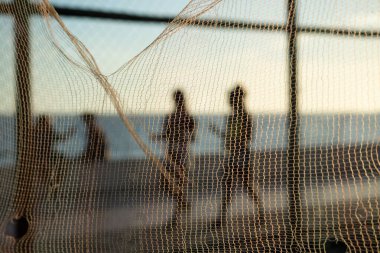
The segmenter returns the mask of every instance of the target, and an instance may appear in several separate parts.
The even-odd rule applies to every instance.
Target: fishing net
[[[125,15],[138,6],[138,1],[113,2],[73,1],[34,1],[0,1],[0,252],[11,252],[378,252],[380,248],[379,200],[380,138],[380,49],[379,44],[380,18],[378,1],[309,1],[193,0],[183,5],[166,1],[150,9],[148,17]],[[132,29],[131,22],[148,21]],[[164,9],[171,10],[174,18],[166,17]]]

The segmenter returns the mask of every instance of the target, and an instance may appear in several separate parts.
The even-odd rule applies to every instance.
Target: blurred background
[[[255,149],[280,147],[285,148],[287,144],[286,115],[289,110],[288,38],[283,28],[287,21],[287,1],[275,0],[269,4],[253,1],[223,2],[200,16],[205,19],[226,20],[235,24],[259,24],[261,28],[224,28],[201,26],[189,26],[174,35],[166,41],[158,43],[141,53],[163,33],[169,22],[186,7],[189,1],[162,1],[158,2],[144,1],[113,2],[95,1],[64,1],[56,0],[50,2],[56,7],[68,29],[85,45],[94,57],[101,71],[105,74],[118,92],[125,112],[130,115],[145,115],[155,120],[144,131],[145,121],[137,122],[142,134],[152,128],[159,128],[161,124],[159,118],[150,115],[164,115],[172,110],[171,94],[177,87],[185,91],[188,109],[192,114],[207,117],[207,115],[222,116],[228,113],[227,93],[237,83],[242,83],[247,90],[247,108],[256,118],[256,124],[262,126],[256,137]],[[303,0],[297,2],[297,25],[299,30],[297,36],[297,107],[300,114],[300,145],[311,145],[329,143],[370,142],[378,139],[380,135],[377,113],[380,109],[380,96],[378,63],[379,50],[376,32],[380,29],[378,2],[369,0],[364,4],[353,0],[341,5],[336,1],[314,1]],[[88,111],[110,116],[116,112],[101,87],[87,82],[88,78],[76,79],[50,39],[55,37],[73,60],[79,58],[59,30],[51,37],[44,21],[39,15],[31,15],[29,20],[30,26],[30,57],[31,107],[34,115],[49,114],[53,116],[73,116]],[[8,53],[0,59],[1,89],[0,113],[6,117],[16,113],[16,89],[14,44],[13,17],[7,14],[0,17],[2,23],[0,34],[3,39],[0,50]],[[112,146],[120,150],[112,152],[114,158],[124,158],[128,155],[143,155],[126,134],[121,142],[129,143],[133,148],[114,143],[118,139],[121,126],[116,121],[105,128]],[[5,149],[12,149],[13,134],[2,131],[1,139],[10,146]],[[213,152],[219,141],[215,140],[206,148],[201,148],[199,152]],[[80,145],[69,141],[62,149],[75,151]],[[65,128],[65,122],[56,119],[58,129]],[[201,124],[200,128],[206,137],[211,134]],[[99,119],[102,125],[112,121]],[[264,28],[265,24],[273,25],[272,29]],[[201,4],[194,0],[193,6]],[[3,127],[10,131],[14,127]]]
[[[174,109],[172,94],[177,88],[184,91],[188,110],[196,118],[196,138],[190,149],[188,175],[192,182],[185,188],[194,204],[188,215],[191,219],[211,221],[219,211],[220,193],[217,185],[222,175],[223,140],[209,129],[210,123],[223,130],[229,113],[228,92],[239,83],[247,90],[246,105],[255,125],[251,144],[253,169],[257,170],[255,182],[260,188],[267,214],[277,213],[276,220],[269,217],[259,241],[284,229],[286,244],[292,236],[286,228],[292,221],[289,201],[294,198],[288,185],[289,175],[299,174],[296,191],[301,191],[300,206],[303,217],[299,226],[313,231],[312,238],[300,237],[300,241],[321,246],[327,237],[345,238],[347,244],[354,245],[358,240],[368,247],[377,248],[378,226],[380,112],[380,1],[297,0],[293,36],[287,25],[290,21],[288,1],[230,0],[221,1],[151,0],[106,1],[96,0],[52,0],[51,4],[56,8],[68,30],[85,45],[116,92],[124,113],[129,117],[138,135],[157,157],[163,159],[166,147],[165,143],[153,141],[150,136],[163,130],[163,117]],[[138,245],[136,238],[144,234],[140,227],[166,224],[176,202],[159,183],[160,175],[135,141],[117,114],[111,100],[79,55],[67,36],[54,20],[45,20],[38,12],[27,16],[29,41],[30,114],[34,123],[39,115],[49,115],[56,132],[63,133],[75,128],[74,134],[67,140],[55,143],[53,149],[64,157],[62,173],[66,178],[57,194],[61,197],[73,196],[72,206],[81,206],[79,199],[74,200],[74,190],[68,194],[72,185],[80,189],[85,178],[74,164],[84,151],[88,133],[80,115],[86,112],[94,113],[98,126],[103,130],[110,149],[110,160],[97,168],[93,203],[89,204],[104,218],[101,230],[134,241],[130,245]],[[14,170],[17,164],[16,115],[21,106],[17,104],[17,88],[15,18],[6,8],[0,8],[0,68],[0,166],[5,179],[15,182]],[[232,215],[242,217],[254,213],[252,201],[239,192],[231,210]],[[144,249],[152,248],[159,241],[171,241],[156,237],[170,232],[146,230],[151,244],[143,245]],[[63,204],[47,201],[44,206],[59,217]],[[196,236],[203,233],[204,225],[184,231],[193,231],[199,243],[208,243]],[[0,187],[7,194],[2,200],[6,207],[11,201],[11,191]],[[295,49],[294,62],[289,57],[291,44]],[[0,0],[1,5],[11,4],[11,0]],[[281,246],[281,239],[270,238]],[[262,245],[262,249],[271,249],[270,245]],[[169,23],[176,18],[181,21]]]

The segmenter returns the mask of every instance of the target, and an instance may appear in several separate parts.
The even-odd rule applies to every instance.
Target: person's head
[[[175,90],[173,94],[173,98],[175,102],[176,106],[180,106],[184,105],[184,99],[185,101],[184,94],[181,90]]]
[[[238,85],[230,92],[229,99],[230,106],[234,109],[242,109],[244,106],[244,100],[246,93],[243,87],[239,85]]]
[[[81,118],[87,126],[88,125],[93,124],[95,122],[95,118],[94,114],[90,113],[86,113],[82,114]]]

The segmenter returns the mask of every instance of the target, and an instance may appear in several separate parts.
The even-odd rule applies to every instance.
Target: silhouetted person
[[[59,153],[54,150],[55,144],[59,141],[63,141],[68,139],[72,136],[76,129],[71,128],[68,132],[64,133],[59,133],[54,130],[53,125],[49,116],[45,115],[42,115],[37,118],[37,121],[34,125],[33,138],[34,136],[33,145],[34,145],[33,152],[33,161],[34,165],[36,174],[36,180],[39,180],[40,188],[45,187],[47,188],[42,191],[48,191],[49,184],[52,183],[54,188],[58,182],[53,183],[53,178],[57,179],[55,174],[56,170],[56,162],[58,158],[62,157]]]
[[[64,133],[57,133],[54,129],[50,117],[46,115],[39,116],[35,125],[34,126],[34,135],[35,155],[38,160],[50,163],[59,156],[57,152],[53,149],[57,141],[63,141],[68,139],[72,137],[72,136],[76,129],[71,128],[68,132]]]
[[[103,130],[97,125],[94,114],[87,113],[81,117],[85,124],[87,132],[87,143],[83,154],[83,158],[88,162],[93,162],[106,160],[108,157],[108,148],[105,136]]]
[[[21,179],[29,182],[23,186],[22,193],[18,198],[22,198],[23,204],[23,210],[19,211],[16,216],[12,218],[5,228],[5,234],[13,237],[18,240],[26,234],[30,226],[28,219],[32,219],[35,224],[38,224],[38,213],[41,212],[41,205],[50,193],[52,193],[57,184],[53,182],[56,165],[55,161],[59,157],[54,149],[56,142],[59,141],[65,140],[71,137],[74,131],[71,129],[66,133],[59,133],[54,130],[50,117],[46,115],[41,115],[33,125],[31,135],[32,135],[31,142],[28,143],[29,147],[28,162],[23,169],[27,170],[27,180]],[[29,234],[28,240],[33,241],[33,234]]]
[[[252,187],[253,179],[251,175],[250,156],[250,144],[252,139],[252,135],[254,127],[252,118],[245,109],[245,91],[241,86],[237,86],[230,92],[229,99],[229,103],[232,110],[231,114],[227,117],[226,128],[223,132],[211,125],[211,130],[222,138],[224,139],[224,148],[223,177],[221,181],[222,193],[222,202],[219,216],[216,223],[220,226],[223,216],[226,216],[227,208],[231,203],[232,193],[237,186],[242,186],[253,200],[256,205],[258,212],[261,209],[259,196],[257,191]]]
[[[72,129],[65,133],[56,132],[53,126],[51,119],[48,115],[42,115],[38,117],[36,122],[33,126],[33,130],[32,134],[33,138],[30,150],[31,154],[30,171],[30,180],[32,183],[26,191],[29,196],[25,197],[26,201],[28,201],[28,209],[27,213],[22,215],[32,215],[40,208],[42,203],[50,196],[50,198],[59,184],[59,179],[57,176],[58,167],[56,161],[60,156],[54,149],[56,142],[66,140],[71,137],[75,131]],[[22,219],[19,224],[16,218],[15,224],[24,227]]]
[[[166,142],[166,147],[165,162],[167,170],[173,175],[177,183],[182,190],[182,193],[177,196],[177,206],[172,223],[176,223],[178,217],[183,209],[187,207],[187,203],[185,203],[183,196],[183,189],[184,189],[186,174],[186,167],[190,143],[195,139],[195,120],[188,112],[186,108],[184,95],[182,91],[178,90],[174,92],[173,97],[175,104],[175,111],[165,117],[162,128],[162,132],[159,134],[153,134],[151,137],[156,140],[161,140]]]

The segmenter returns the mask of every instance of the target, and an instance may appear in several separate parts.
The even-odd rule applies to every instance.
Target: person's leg
[[[182,209],[186,209],[190,206],[184,195],[185,195],[185,190],[188,183],[186,175],[185,168],[183,165],[176,165],[176,172],[175,177],[179,187],[181,190],[181,196],[178,197],[178,206],[182,208]]]
[[[179,187],[184,190],[188,183],[187,176],[187,164],[186,160],[187,158],[186,153],[181,153],[177,155],[177,159],[175,162],[175,176],[179,184]]]
[[[227,209],[231,204],[233,188],[232,185],[232,179],[230,175],[226,175],[224,180],[222,180],[222,199],[221,204],[219,217],[221,218],[224,216],[226,216],[227,210]]]
[[[259,188],[257,182],[255,182],[254,178],[252,175],[249,153],[247,151],[244,156],[242,162],[241,160],[242,168],[242,181],[244,189],[246,189],[250,199],[252,199],[254,203],[259,216],[264,214],[263,213],[263,208],[262,201],[261,201]]]
[[[174,170],[174,176],[176,180],[175,180],[178,184],[180,191],[176,196],[177,204],[175,211],[173,215],[172,223],[175,227],[176,226],[181,217],[183,211],[188,210],[190,207],[190,203],[188,203],[187,199],[185,196],[185,190],[186,186],[188,183],[186,175],[186,155],[183,153],[177,152],[174,161],[172,161],[172,165]]]
[[[258,187],[253,187],[249,182],[249,185],[246,185],[247,191],[249,196],[254,202],[256,208],[260,215],[263,210],[263,208],[260,196],[259,195]]]
[[[233,175],[233,161],[232,159],[228,159],[224,164],[224,173],[222,179],[220,183],[221,193],[221,202],[220,207],[219,214],[216,220],[216,225],[220,227],[224,219],[225,221],[228,209],[231,205],[232,197],[234,193],[234,191],[236,180]]]

